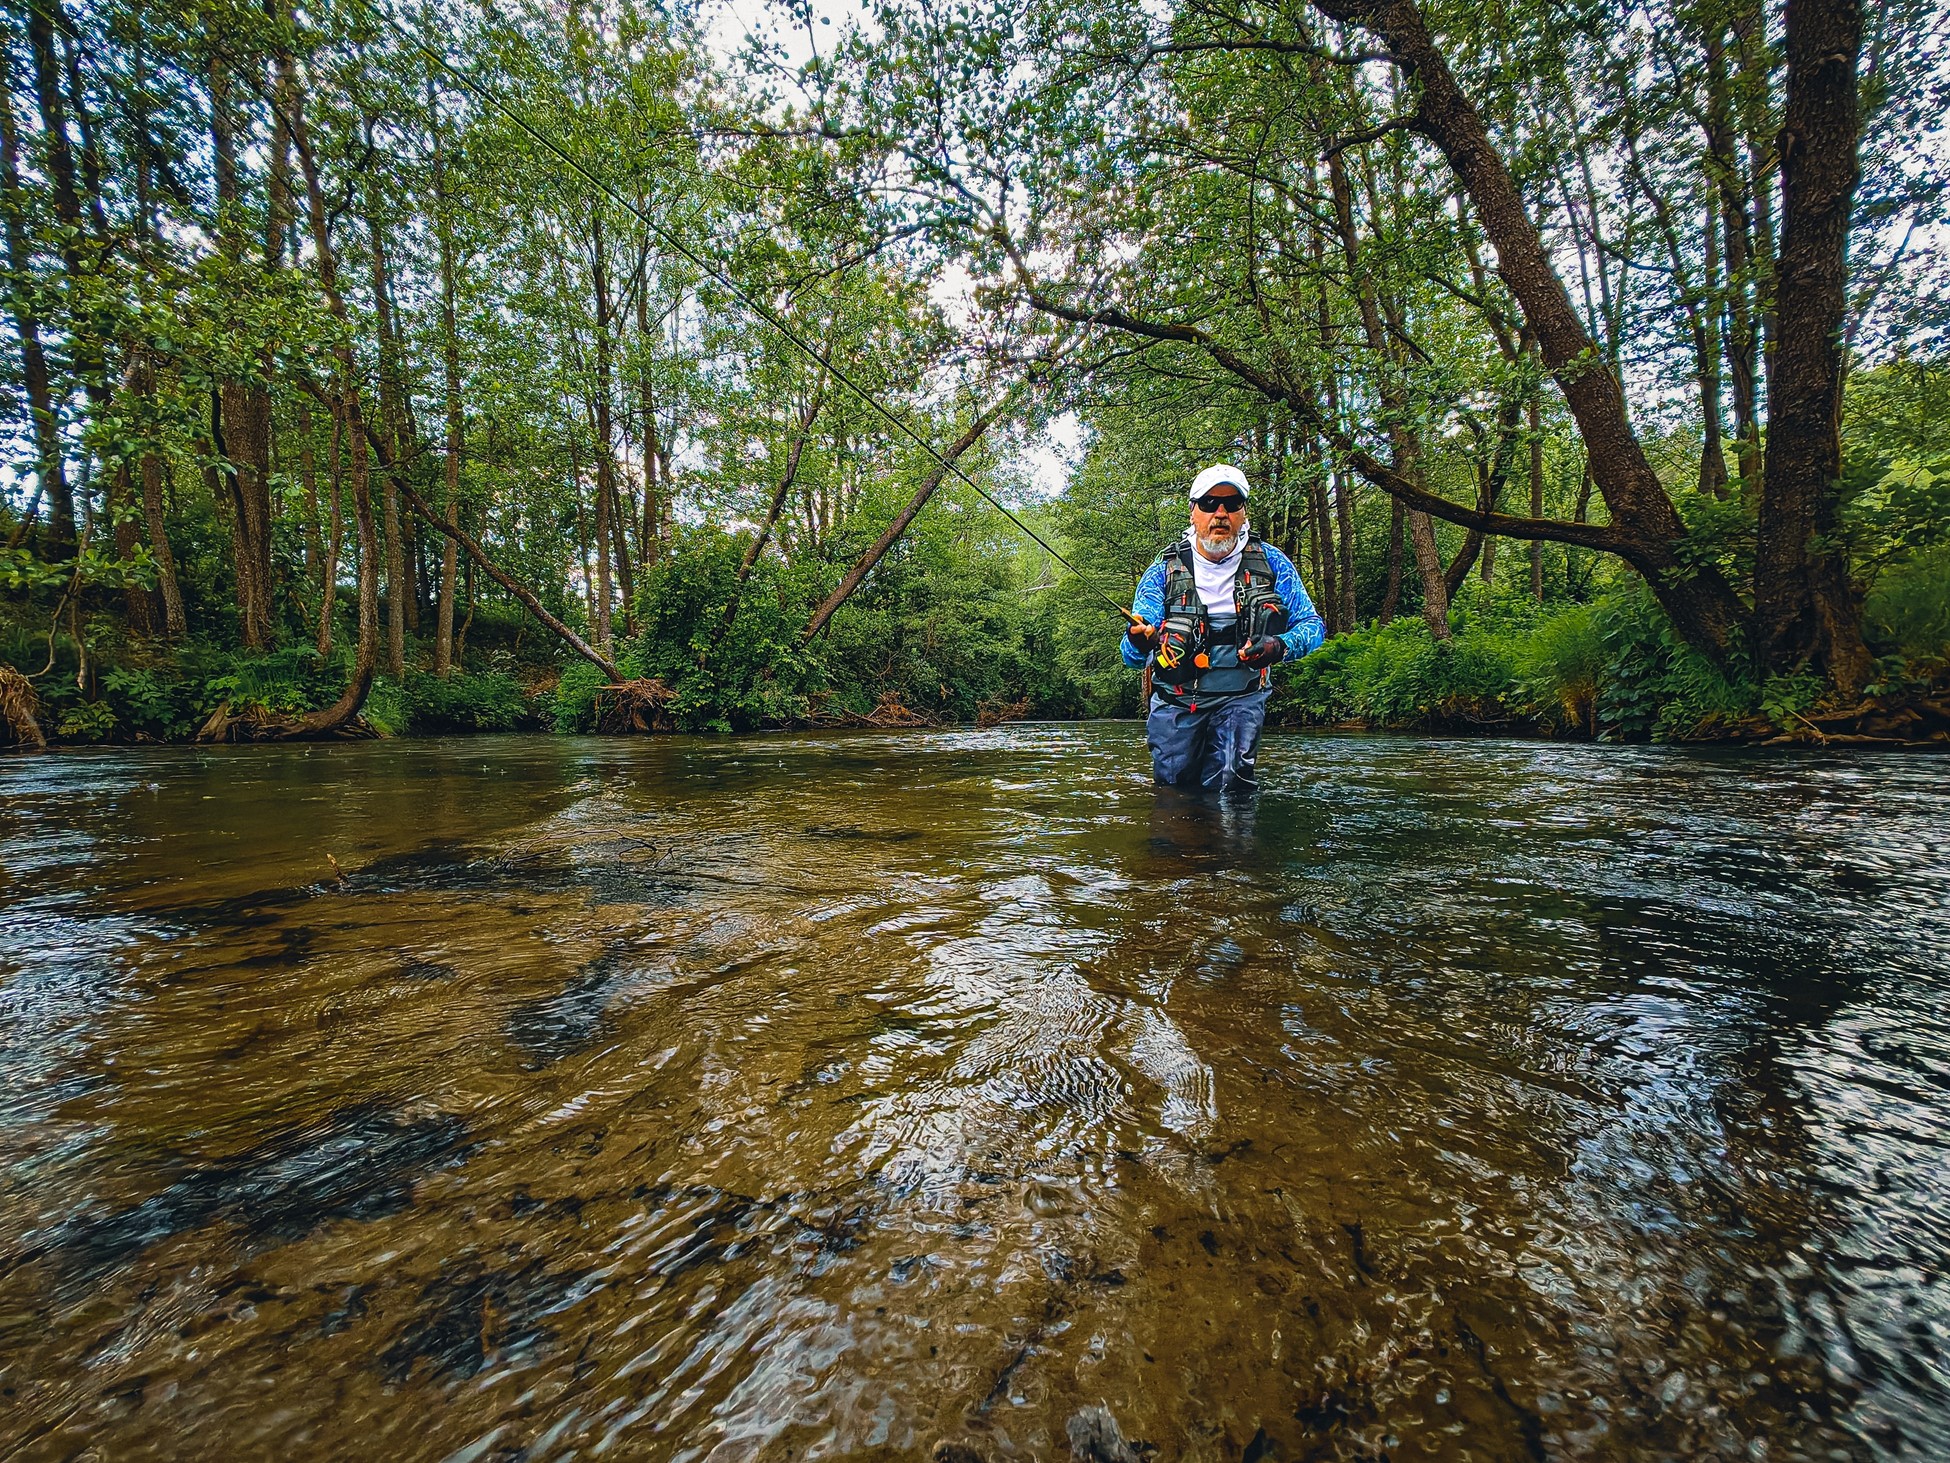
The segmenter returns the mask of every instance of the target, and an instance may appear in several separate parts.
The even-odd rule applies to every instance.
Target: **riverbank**
[[[1715,668],[1677,639],[1643,587],[1613,592],[1586,603],[1546,606],[1473,583],[1456,596],[1443,641],[1418,616],[1362,626],[1274,673],[1270,725],[1614,742],[1809,744],[1923,747],[1950,745],[1950,591],[1928,576],[1897,578],[1868,606],[1880,659],[1864,696],[1842,703],[1812,674],[1758,678]],[[618,641],[615,675],[579,659],[562,662],[554,640],[523,635],[520,620],[483,623],[463,664],[444,677],[411,660],[404,676],[376,676],[360,713],[337,736],[437,736],[509,731],[632,734],[866,727],[898,729],[1141,715],[1139,675],[1116,661],[1116,637],[1093,619],[1065,653],[1080,669],[1060,675],[1032,652],[1038,639],[1021,628],[995,658],[937,642],[931,656],[870,659],[868,643],[851,638],[798,647],[783,635],[732,644],[699,638],[696,615]],[[0,662],[0,744],[140,744],[279,739],[295,718],[337,700],[353,672],[345,643],[326,656],[303,644],[249,656],[196,640],[171,644],[125,635],[105,617],[86,662],[70,652],[39,678]]]

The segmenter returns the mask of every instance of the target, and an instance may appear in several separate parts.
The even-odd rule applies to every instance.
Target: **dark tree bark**
[[[1859,0],[1790,0],[1786,11],[1787,93],[1781,144],[1784,214],[1776,293],[1779,332],[1770,366],[1768,424],[1755,569],[1755,647],[1761,667],[1778,673],[1812,661],[1844,692],[1856,693],[1869,677],[1870,657],[1862,636],[1860,607],[1843,546],[1837,542],[1837,485],[1842,471],[1839,433],[1848,227],[1858,175],[1859,110],[1856,73],[1863,29]]]
[[[446,435],[444,456],[445,526],[450,530],[459,528],[460,469],[464,438],[457,317],[457,283],[443,139],[438,109],[438,97],[429,81],[434,140],[432,165],[441,296],[442,351],[445,393]],[[458,554],[457,538],[443,533],[443,541],[434,653],[434,673],[442,678],[450,674],[454,661],[454,624]]]
[[[4,48],[0,48],[0,190],[4,190],[5,227],[9,265],[8,298],[22,357],[22,379],[27,395],[35,449],[35,469],[40,492],[49,506],[49,528],[43,546],[51,559],[72,555],[76,540],[75,507],[60,441],[60,429],[45,352],[40,337],[40,323],[28,293],[32,265],[31,248],[26,232],[28,204],[22,185],[18,126],[12,103],[12,66]]]
[[[1622,388],[1579,321],[1518,190],[1475,107],[1460,89],[1414,0],[1313,0],[1316,9],[1338,21],[1364,26],[1382,36],[1397,64],[1418,84],[1412,126],[1442,152],[1467,191],[1497,256],[1497,270],[1523,309],[1527,326],[1572,411],[1592,462],[1593,476],[1611,511],[1614,550],[1640,571],[1686,641],[1721,665],[1729,663],[1744,614],[1739,599],[1716,568],[1693,563],[1684,551],[1686,531],[1629,424]]]
[[[1381,625],[1390,624],[1398,611],[1403,577],[1405,512],[1401,498],[1397,497],[1391,500],[1391,519],[1383,598],[1376,620]]]

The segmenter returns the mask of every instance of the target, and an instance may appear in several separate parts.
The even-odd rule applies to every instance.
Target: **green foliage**
[[[1950,360],[1901,361],[1850,376],[1844,415],[1843,525],[1857,562],[1872,572],[1885,563],[1901,564],[1909,555],[1926,552],[1950,539]]]
[[[1276,682],[1274,715],[1307,723],[1356,721],[1376,727],[1465,729],[1488,725],[1624,740],[1676,741],[1801,726],[1826,689],[1820,677],[1807,671],[1757,682],[1723,674],[1679,640],[1643,584],[1591,604],[1563,606],[1550,611],[1473,591],[1459,596],[1448,644],[1436,643],[1421,620],[1399,620],[1334,638]]]
[[[1598,688],[1604,673],[1605,655],[1596,606],[1572,604],[1539,620],[1522,644],[1517,657],[1519,694],[1542,723],[1558,731],[1594,735],[1597,729],[1596,706]]]
[[[375,676],[362,710],[364,717],[381,735],[391,737],[405,734],[411,727],[411,714],[405,690],[398,681],[386,676]]]
[[[303,644],[232,662],[229,669],[205,681],[203,703],[206,710],[226,701],[235,715],[258,712],[280,715],[302,713],[330,704],[343,692],[350,673],[343,653],[332,658],[320,656],[314,647]]]
[[[564,734],[586,733],[594,729],[597,694],[608,680],[600,669],[585,661],[577,660],[565,667],[547,705],[554,730]]]
[[[1936,544],[1881,575],[1865,602],[1865,632],[1873,649],[1918,661],[1950,658],[1950,544]]]
[[[1597,608],[1597,629],[1606,656],[1597,699],[1597,717],[1606,735],[1628,740],[1681,740],[1708,735],[1759,711],[1760,688],[1748,681],[1730,679],[1679,639],[1648,590],[1642,585],[1610,598]]]
[[[82,701],[77,703],[64,712],[57,726],[57,735],[64,740],[85,743],[98,743],[108,741],[117,729],[118,723],[114,710],[106,703]]]
[[[415,734],[454,732],[506,732],[534,724],[534,715],[521,684],[510,675],[495,673],[469,673],[456,671],[444,679],[430,674],[409,672],[401,690],[408,728]]]
[[[118,725],[135,736],[163,741],[183,740],[193,733],[204,717],[200,702],[204,688],[192,679],[172,675],[153,667],[115,667],[101,677],[103,700],[113,707]]]
[[[624,647],[619,664],[626,677],[658,679],[677,693],[670,709],[682,729],[722,732],[790,722],[806,716],[809,692],[821,684],[818,656],[800,647],[800,635],[817,596],[818,584],[806,570],[762,555],[738,595],[735,614],[727,618],[746,541],[711,529],[684,534],[639,586],[640,635]]]

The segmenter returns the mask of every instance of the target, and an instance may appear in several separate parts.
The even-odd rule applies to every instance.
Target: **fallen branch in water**
[[[835,705],[830,693],[818,693],[804,719],[806,725],[817,728],[929,728],[943,725],[941,718],[929,712],[908,706],[903,702],[898,691],[890,690],[882,692],[873,709],[863,713]]]
[[[241,712],[234,712],[228,700],[219,703],[196,733],[194,741],[201,743],[254,742],[298,739],[347,740],[378,739],[383,734],[369,721],[359,714],[329,727],[308,726],[306,718],[271,711],[261,706],[248,706]],[[311,713],[314,719],[323,713]]]
[[[1028,702],[1026,698],[1012,702],[1004,702],[999,699],[978,704],[976,723],[979,729],[987,729],[1008,722],[1021,720],[1028,715]]]

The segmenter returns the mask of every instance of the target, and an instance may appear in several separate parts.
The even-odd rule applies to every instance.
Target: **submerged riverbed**
[[[1950,814],[1950,761],[1338,737],[1271,737],[1256,807],[1206,807],[1149,786],[1140,727],[1112,724],[951,733],[576,742],[550,738],[68,754],[0,762],[0,1454],[12,1458],[915,1458],[946,1437],[994,1459],[1065,1456],[1067,1419],[1099,1403],[1160,1458],[1938,1458],[1950,1453]]]

